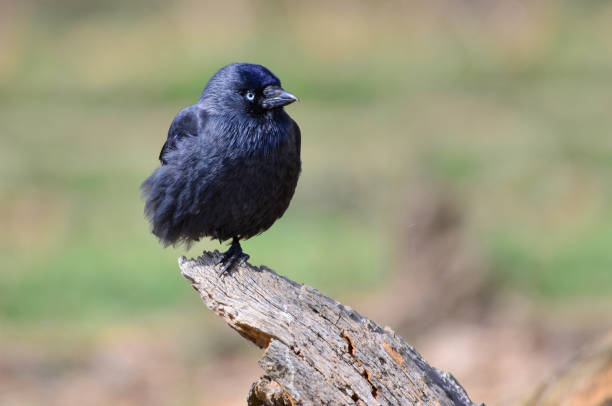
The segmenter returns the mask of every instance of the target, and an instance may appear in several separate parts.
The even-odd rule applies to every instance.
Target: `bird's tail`
[[[163,165],[152,173],[141,185],[142,196],[145,201],[145,207],[144,212],[152,227],[152,233],[158,237],[160,241],[164,246],[175,245],[185,241],[181,241],[181,233],[180,198],[185,188],[185,182],[184,177],[179,176],[176,170],[172,167]]]

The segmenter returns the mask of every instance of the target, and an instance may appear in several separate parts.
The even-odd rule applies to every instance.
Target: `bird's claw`
[[[235,266],[243,263],[247,261],[250,257],[247,253],[241,253],[240,254],[231,256],[226,258],[222,258],[220,262],[223,266],[219,274],[220,277],[224,276],[227,272]]]
[[[238,240],[234,239],[230,248],[223,254],[219,263],[224,265],[223,266],[218,276],[223,276],[231,269],[236,265],[243,263],[248,260],[250,256],[242,251],[241,247]]]

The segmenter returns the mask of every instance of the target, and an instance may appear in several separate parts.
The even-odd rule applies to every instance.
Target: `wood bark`
[[[389,328],[382,328],[374,322],[363,317],[353,309],[323,295],[312,287],[296,283],[264,266],[255,267],[247,263],[240,264],[221,277],[220,254],[215,251],[195,259],[179,258],[179,264],[183,275],[199,293],[205,304],[241,335],[266,351],[259,363],[265,374],[252,385],[247,401],[250,406],[278,405],[474,405],[463,388],[451,374],[432,367],[409,345]]]

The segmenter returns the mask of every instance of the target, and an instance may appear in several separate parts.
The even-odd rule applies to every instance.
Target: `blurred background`
[[[0,2],[0,379],[0,405],[243,405],[251,383],[262,373],[255,362],[262,352],[243,340],[207,310],[177,269],[177,256],[226,247],[207,242],[185,249],[161,249],[142,214],[139,185],[158,164],[157,157],[172,119],[180,109],[195,102],[209,77],[220,67],[234,61],[258,62],[270,68],[301,101],[286,108],[302,129],[303,173],[290,209],[268,232],[242,244],[255,265],[264,264],[299,282],[308,283],[401,334],[434,366],[453,372],[474,400],[493,405],[515,404],[529,396],[539,382],[612,328],[612,2],[604,1],[325,1],[176,1],[5,1]]]

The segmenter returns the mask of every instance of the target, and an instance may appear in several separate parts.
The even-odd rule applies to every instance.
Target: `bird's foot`
[[[236,265],[240,263],[244,262],[250,258],[250,256],[243,252],[238,239],[234,238],[230,247],[224,254],[223,252],[221,259],[219,263],[224,265],[223,266],[218,276],[222,276]]]

